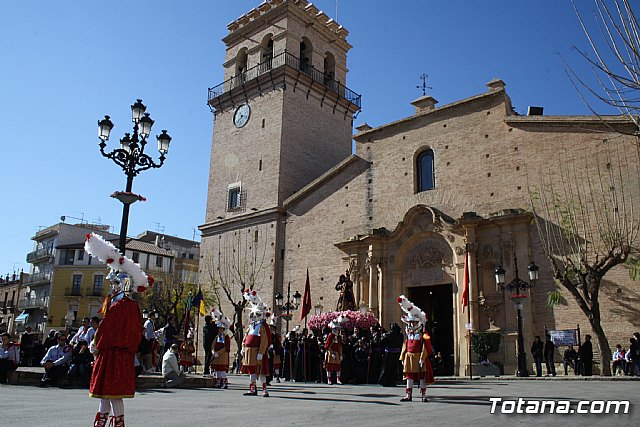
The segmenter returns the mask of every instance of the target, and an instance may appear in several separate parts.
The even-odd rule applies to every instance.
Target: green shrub
[[[471,335],[471,347],[473,351],[477,354],[486,358],[488,354],[493,353],[498,351],[501,337],[499,333],[489,332],[473,332]]]

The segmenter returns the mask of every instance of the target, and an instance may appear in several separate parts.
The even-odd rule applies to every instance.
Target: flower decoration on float
[[[355,327],[362,329],[368,329],[379,324],[378,320],[372,312],[350,311],[346,311],[328,312],[323,314],[310,316],[308,320],[308,327],[315,331],[320,331],[340,316],[344,318],[344,322],[343,327],[347,329],[352,329]]]

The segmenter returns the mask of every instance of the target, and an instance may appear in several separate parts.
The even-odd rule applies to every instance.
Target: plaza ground
[[[275,384],[270,388],[271,398],[241,396],[247,390],[247,376],[230,376],[230,390],[203,388],[175,389],[146,389],[137,393],[135,399],[125,399],[127,426],[184,426],[219,425],[235,426],[257,424],[264,426],[306,425],[384,426],[395,425],[485,425],[510,426],[518,424],[537,425],[578,425],[587,423],[592,426],[635,423],[640,397],[638,381],[585,380],[512,380],[500,379],[439,381],[429,388],[430,403],[417,401],[402,403],[398,400],[404,395],[404,387],[386,388],[371,385],[357,386],[353,385],[333,386],[311,383],[288,383]],[[98,400],[90,398],[86,389],[39,388],[30,386],[0,385],[0,419],[13,427],[24,426],[90,426],[97,409]],[[490,414],[491,405],[490,396],[516,400],[520,397],[527,399],[582,400],[596,400],[627,399],[631,402],[629,414],[569,415]],[[419,396],[419,390],[414,389],[414,398]]]

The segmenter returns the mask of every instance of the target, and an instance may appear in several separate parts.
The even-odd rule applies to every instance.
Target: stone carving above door
[[[430,283],[440,283],[448,280],[445,270],[450,269],[453,265],[453,255],[450,247],[442,241],[435,239],[426,239],[419,244],[409,253],[403,266],[403,277],[404,281],[407,286]]]

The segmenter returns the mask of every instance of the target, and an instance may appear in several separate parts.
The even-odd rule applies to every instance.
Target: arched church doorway
[[[453,284],[439,284],[441,285],[417,286],[409,288],[409,298],[413,303],[424,311],[428,320],[427,323],[427,330],[431,338],[434,351],[434,355],[440,353],[441,359],[436,358],[432,360],[435,375],[446,376],[454,374],[454,339]]]

